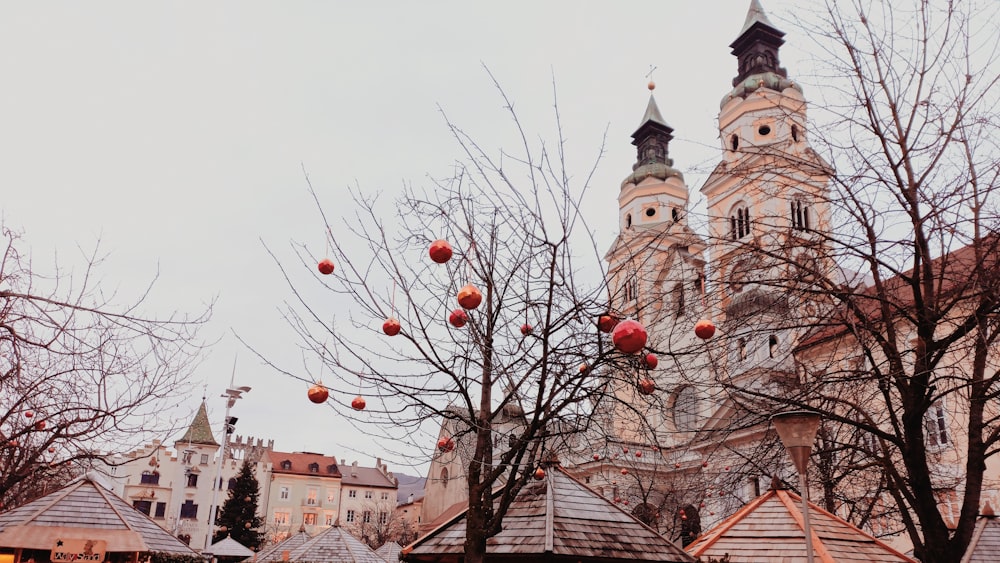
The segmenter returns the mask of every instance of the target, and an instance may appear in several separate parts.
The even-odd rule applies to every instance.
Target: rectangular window
[[[155,473],[144,472],[140,477],[140,484],[148,484],[157,485],[159,480],[159,473]]]
[[[289,523],[290,514],[286,512],[280,512],[276,511],[274,514],[274,523],[277,525],[285,525]]]
[[[357,491],[355,490],[350,490],[348,494],[349,498],[356,498],[357,496]]]
[[[194,473],[190,473],[192,474],[187,475],[187,479],[186,484],[187,487],[197,487],[198,478],[198,474]]]
[[[333,524],[333,514],[329,513],[328,512],[325,516],[325,525],[328,526],[332,526]]]
[[[380,511],[379,513],[378,522],[379,524],[384,525],[387,523],[388,519],[388,513],[384,511]]]
[[[370,523],[372,515],[371,511],[364,511],[363,514],[363,523]]]
[[[346,522],[351,523],[355,522],[355,511],[353,510],[348,510],[346,514]]]
[[[187,500],[181,505],[180,512],[180,518],[185,519],[197,519],[198,505],[194,504],[192,500]]]
[[[207,454],[201,454],[201,465],[207,465],[209,462],[209,455]]]
[[[332,488],[327,490],[327,501],[330,503],[335,503],[337,499],[337,490]]]
[[[303,516],[303,525],[316,525],[316,513],[305,513]]]
[[[364,498],[367,499],[372,499],[373,497],[373,491],[365,491]]]
[[[310,488],[307,493],[307,497],[306,502],[307,505],[317,505],[318,489],[314,488]]]
[[[164,502],[157,502],[155,510],[155,518],[165,518],[166,503]]]
[[[290,494],[289,487],[285,486],[281,486],[283,487],[280,487],[280,491],[279,498],[283,500],[287,500],[288,499]]]
[[[194,453],[192,450],[186,450],[183,452],[182,459],[182,463],[186,464],[190,464]]]
[[[148,516],[151,513],[152,503],[151,501],[141,500],[133,501],[133,507],[140,512]]]
[[[382,492],[381,495],[381,499],[384,500],[388,500],[389,498],[389,493],[387,492]]]
[[[941,447],[947,445],[949,441],[945,408],[943,402],[939,400],[933,404],[925,414],[924,421],[925,436],[928,446],[933,447]]]

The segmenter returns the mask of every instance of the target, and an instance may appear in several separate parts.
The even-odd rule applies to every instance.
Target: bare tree
[[[120,297],[98,283],[102,259],[97,253],[85,255],[79,272],[57,266],[54,274],[46,276],[24,251],[25,244],[16,231],[3,227],[4,250],[0,260],[0,501],[6,507],[15,506],[46,492],[98,458],[105,464],[110,455],[129,451],[150,435],[168,430],[171,423],[160,414],[186,395],[185,383],[201,349],[196,334],[211,310],[189,317],[176,313],[164,318],[148,317],[143,311],[151,286],[130,302],[119,302]]]
[[[405,519],[395,511],[396,505],[395,498],[386,500],[375,500],[364,503],[360,512],[360,518],[356,518],[354,523],[348,524],[347,528],[350,533],[363,541],[374,550],[389,542],[396,542],[404,545],[413,539],[413,530],[409,521]]]
[[[320,279],[332,295],[319,300],[307,297],[301,284],[291,283],[298,302],[287,315],[306,348],[325,363],[334,406],[356,421],[361,431],[433,449],[442,419],[454,421],[455,441],[469,444],[462,477],[469,501],[465,561],[482,562],[488,538],[499,532],[505,511],[559,435],[581,431],[608,388],[605,376],[629,360],[611,347],[608,336],[597,329],[596,320],[608,310],[601,260],[579,206],[591,176],[573,177],[566,168],[565,145],[556,112],[556,143],[532,142],[504,94],[499,88],[521,146],[514,152],[488,150],[446,118],[462,155],[447,178],[432,180],[428,189],[407,188],[401,198],[389,203],[353,189],[354,219],[339,229],[315,197],[323,215],[336,272]],[[428,258],[429,244],[438,239],[449,241],[454,255],[444,264]],[[364,414],[352,413],[345,406],[356,393],[367,401]],[[498,428],[495,421],[505,413],[523,417],[523,424]],[[344,306],[333,325],[323,304],[331,298]],[[481,304],[460,306],[455,295],[472,293],[481,295]],[[313,269],[319,257],[302,248],[303,266]],[[398,320],[398,335],[383,334],[383,321]],[[434,428],[420,430],[425,421]]]

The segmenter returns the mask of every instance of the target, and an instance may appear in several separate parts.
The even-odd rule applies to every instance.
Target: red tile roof
[[[316,453],[304,452],[285,452],[271,451],[269,453],[273,465],[272,470],[274,474],[316,475],[326,477],[341,477],[336,458]],[[284,469],[284,462],[290,462],[290,469]],[[315,464],[316,472],[310,469],[311,464]]]

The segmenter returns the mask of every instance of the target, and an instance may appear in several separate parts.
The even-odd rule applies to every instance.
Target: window
[[[367,510],[365,510],[364,512],[363,510],[362,522],[365,523],[371,523],[372,512]]]
[[[797,125],[793,124],[791,126],[791,136],[793,141],[797,142],[799,139],[799,130]]]
[[[303,516],[303,525],[316,525],[316,513],[305,513]]]
[[[178,539],[186,545],[190,545],[191,537],[189,534],[179,534]]]
[[[317,505],[318,489],[314,488],[310,488],[307,493],[307,497],[306,502],[307,505]]]
[[[699,402],[698,394],[695,388],[690,386],[682,386],[674,393],[673,408],[673,420],[676,428],[680,431],[691,431],[697,429]]]
[[[938,399],[925,414],[924,418],[925,438],[929,447],[941,447],[947,445],[949,441],[945,407],[942,401]]]
[[[734,214],[730,216],[730,236],[732,240],[738,240],[750,234],[750,229],[751,221],[748,208],[740,206],[736,208]]]
[[[647,217],[654,217],[656,214],[656,209],[652,207],[648,207],[644,212]]]
[[[237,479],[235,477],[230,479],[229,480],[227,486],[227,490],[232,490],[236,488],[237,483]]]
[[[194,504],[192,500],[187,500],[180,506],[180,519],[197,519],[198,505]]]
[[[159,478],[159,472],[143,472],[140,478],[140,484],[151,484],[155,485],[158,484]]]
[[[355,490],[349,490],[348,493],[349,498],[356,498],[357,496],[357,491]]]
[[[284,470],[290,470],[292,466],[292,464],[290,460],[285,460],[281,462],[281,468]]]
[[[741,337],[737,341],[736,348],[737,346],[737,356],[739,361],[745,361],[748,356],[746,339]]]
[[[733,134],[730,138],[730,146],[732,151],[734,151],[738,150],[739,146],[739,138],[737,134]]]
[[[333,524],[333,514],[331,513],[326,513],[325,516],[324,521],[324,525],[328,526],[332,526]]]
[[[290,515],[288,512],[280,512],[276,511],[274,514],[274,524],[279,525],[286,525],[289,523]]]
[[[630,229],[632,225],[632,219],[631,214],[627,214],[625,220],[625,225],[626,229]]]
[[[207,454],[201,454],[200,459],[201,466],[202,465],[207,465],[209,462],[209,455]]]
[[[637,281],[634,277],[630,277],[630,278],[626,280],[623,287],[624,297],[626,301],[635,301],[637,298]]]
[[[677,208],[672,208],[671,211],[671,217],[674,222],[678,221],[680,217],[680,216],[679,212]]]
[[[150,515],[152,506],[152,502],[147,500],[137,500],[133,502],[133,507],[140,512],[146,515]]]
[[[387,524],[388,518],[388,513],[385,511],[380,511],[378,517],[378,524],[383,525]]]
[[[768,343],[769,357],[773,359],[776,355],[778,350],[778,339],[776,335],[773,334],[769,336]]]
[[[771,130],[770,126],[765,124],[766,125],[761,125],[759,126],[757,131],[759,136],[766,136],[770,134]]]
[[[164,502],[157,502],[155,509],[154,518],[165,518],[166,503]]]
[[[382,492],[381,495],[381,500],[388,500],[389,498],[389,493],[387,492]]]
[[[685,316],[685,294],[683,284],[682,282],[675,284],[673,290],[673,294],[675,309],[675,316],[678,318]]]
[[[281,486],[283,487],[280,487],[279,498],[283,500],[287,500],[289,498],[290,492],[289,487],[285,486]]]
[[[190,464],[194,453],[194,451],[190,450],[186,450],[183,452],[182,459],[182,463],[186,464]]]
[[[197,487],[198,475],[197,473],[191,473],[187,475],[186,486],[189,487]]]
[[[448,469],[443,467],[440,473],[440,480],[442,484],[442,485],[446,487],[448,483],[449,477]]]
[[[308,467],[310,473],[318,473],[319,471],[319,464],[314,462],[315,463],[311,463]]]
[[[802,231],[806,231],[810,230],[810,210],[808,205],[799,199],[794,199],[790,202],[791,212],[791,221],[793,229]]]
[[[349,523],[353,523],[355,520],[355,511],[353,510],[348,510],[346,514],[346,522]]]
[[[330,503],[335,503],[337,499],[337,493],[336,489],[330,488],[331,489],[327,489],[327,501]]]
[[[373,491],[365,491],[364,494],[364,498],[367,499],[373,499]]]

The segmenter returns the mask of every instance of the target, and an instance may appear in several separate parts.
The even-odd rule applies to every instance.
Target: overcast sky
[[[419,186],[460,156],[437,107],[485,146],[499,148],[506,140],[507,117],[482,65],[490,67],[531,129],[552,139],[552,79],[556,84],[572,165],[583,176],[608,129],[607,151],[585,209],[603,247],[617,231],[616,195],[635,158],[629,139],[645,109],[650,65],[662,114],[676,131],[670,152],[695,196],[706,171],[719,158],[716,118],[737,66],[727,47],[742,27],[750,0],[609,2],[555,1],[467,2],[6,2],[0,5],[0,206],[4,225],[23,230],[38,269],[50,272],[57,252],[61,267],[81,265],[78,247],[92,249],[98,240],[109,257],[101,271],[104,286],[136,292],[159,271],[160,277],[149,303],[151,312],[195,311],[217,298],[214,316],[204,335],[219,342],[193,376],[185,417],[205,392],[216,429],[224,407],[221,394],[236,362],[236,383],[254,388],[235,408],[239,434],[273,438],[277,449],[318,451],[370,465],[384,451],[344,425],[332,411],[307,403],[304,386],[274,374],[234,340],[233,330],[285,365],[302,364],[297,341],[281,318],[281,306],[291,296],[264,243],[294,268],[290,241],[305,243],[323,253],[323,226],[305,188],[303,167],[327,202],[339,202],[348,185],[391,194],[407,181]],[[771,21],[788,33],[781,60],[810,96],[811,80],[805,72],[807,40],[787,23],[789,0],[764,0]],[[433,443],[407,461],[389,458],[390,469],[420,474]],[[350,214],[352,209],[332,207],[328,215]]]

